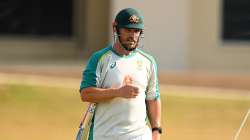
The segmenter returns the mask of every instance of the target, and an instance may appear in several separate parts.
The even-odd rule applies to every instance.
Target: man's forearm
[[[148,115],[150,123],[152,128],[155,127],[160,127],[161,125],[161,101],[159,100],[148,100],[147,103]]]
[[[158,100],[148,100],[147,103],[147,108],[149,119],[151,126],[151,128],[157,129],[160,131],[153,131],[152,134],[152,140],[160,140],[160,136],[161,130],[159,130],[159,127],[161,127],[161,103],[160,99]]]
[[[87,88],[81,91],[81,97],[82,101],[91,102],[95,103],[102,102],[112,99],[117,96],[117,90],[113,88],[105,89],[93,87],[88,87],[90,88]]]
[[[81,91],[81,97],[82,101],[91,102],[96,103],[103,102],[107,101],[116,97],[129,98],[134,98],[139,95],[139,91],[138,87],[133,86],[133,85],[128,84],[118,88],[111,88],[105,89],[101,88],[91,87],[86,88]]]

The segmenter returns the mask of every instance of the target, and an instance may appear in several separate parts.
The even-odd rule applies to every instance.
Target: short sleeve
[[[159,86],[158,79],[158,72],[157,65],[154,59],[150,62],[152,62],[151,65],[151,70],[148,84],[146,94],[146,100],[156,100],[160,98]]]
[[[96,71],[97,70],[98,58],[96,53],[94,53],[89,59],[86,66],[85,70],[83,71],[81,84],[80,85],[80,91],[85,88],[90,87],[96,87],[97,80],[97,76]]]

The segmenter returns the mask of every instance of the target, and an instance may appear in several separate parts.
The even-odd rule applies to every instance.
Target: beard
[[[128,51],[132,51],[136,49],[138,45],[138,41],[134,41],[134,40],[129,39],[125,42],[121,42],[122,47],[126,50]]]

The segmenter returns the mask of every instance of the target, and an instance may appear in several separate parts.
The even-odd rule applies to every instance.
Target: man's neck
[[[115,42],[113,47],[116,52],[117,53],[122,56],[125,55],[127,56],[128,55],[132,52],[130,51],[128,51],[123,48],[120,43],[120,42],[117,41]]]

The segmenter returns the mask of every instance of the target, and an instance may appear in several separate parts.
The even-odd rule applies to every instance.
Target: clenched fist
[[[120,97],[127,98],[136,98],[134,97],[138,96],[139,92],[139,88],[134,86],[133,83],[133,79],[132,77],[128,75],[129,76],[125,76],[123,82],[123,86],[118,89],[118,93]]]

